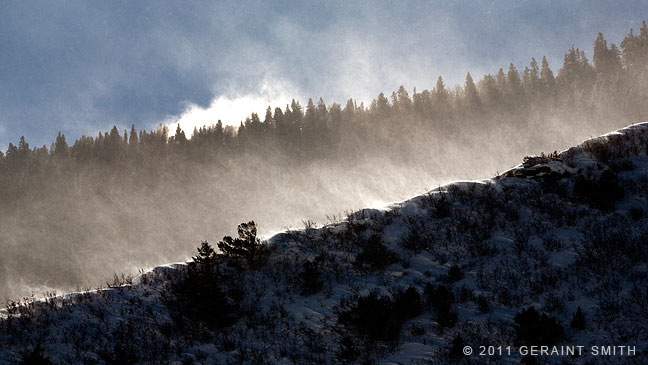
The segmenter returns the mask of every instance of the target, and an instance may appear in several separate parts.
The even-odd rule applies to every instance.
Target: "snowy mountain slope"
[[[542,363],[645,363],[648,346],[648,142],[648,123],[641,123],[589,141],[563,152],[526,158],[522,164],[490,180],[453,183],[383,210],[367,209],[349,214],[344,220],[334,218],[323,227],[281,233],[268,239],[269,256],[247,256],[250,250],[227,256],[200,253],[201,264],[161,266],[133,280],[117,277],[111,288],[12,304],[2,312],[0,328],[0,363],[14,363],[43,356],[55,363],[324,363],[375,362],[391,364],[414,363],[513,363],[535,361]],[[534,345],[583,347],[581,356],[544,355],[527,356]],[[601,356],[600,346],[613,346],[616,356]],[[492,354],[480,355],[480,346],[494,346]],[[464,356],[464,346],[471,346],[473,354]]]

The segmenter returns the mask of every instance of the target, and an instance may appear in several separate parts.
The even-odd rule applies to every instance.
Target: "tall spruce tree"
[[[53,155],[58,159],[64,159],[68,157],[69,153],[69,148],[64,134],[63,134],[59,131],[55,141]]]
[[[543,91],[546,93],[550,93],[553,89],[555,85],[555,78],[553,73],[549,66],[546,56],[543,56],[542,61],[541,75],[541,79],[543,87]]]
[[[464,95],[468,108],[473,110],[481,108],[481,101],[477,91],[477,89],[470,73],[468,72],[466,76],[464,91]]]
[[[518,105],[519,101],[522,96],[522,84],[518,70],[515,67],[513,63],[510,63],[508,70],[506,81],[506,92],[507,96],[511,101],[511,105]]]

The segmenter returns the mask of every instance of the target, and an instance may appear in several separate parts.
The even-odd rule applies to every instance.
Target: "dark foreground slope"
[[[117,278],[111,287],[97,291],[12,303],[2,314],[0,326],[0,363],[47,357],[52,363],[326,363],[367,362],[396,363],[536,362],[543,363],[647,363],[648,334],[648,124],[639,124],[590,141],[562,153],[526,158],[523,164],[488,181],[458,182],[383,210],[361,210],[321,227],[282,233],[269,239],[266,246],[256,240],[254,225],[240,225],[238,239],[225,238],[219,245],[229,255],[217,255],[204,243],[193,263],[158,268],[131,281]],[[583,346],[579,357],[554,355],[522,356],[537,344],[565,353],[567,346]],[[480,346],[503,346],[482,357]],[[604,350],[615,350],[616,356],[600,356]],[[464,355],[464,346],[472,346],[472,355]]]

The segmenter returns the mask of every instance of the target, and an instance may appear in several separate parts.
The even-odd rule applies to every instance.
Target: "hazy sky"
[[[546,54],[555,72],[561,65],[563,53],[572,45],[585,49],[591,59],[592,44],[598,31],[617,44],[631,27],[639,28],[642,20],[648,18],[648,1],[476,1],[322,2],[296,5],[294,1],[191,1],[6,1],[0,2],[0,150],[24,134],[33,146],[52,142],[59,129],[71,139],[84,134],[95,135],[115,124],[123,128],[133,123],[139,128],[150,128],[161,122],[171,123],[182,117],[183,126],[214,123],[218,118],[235,125],[250,111],[262,113],[266,105],[284,105],[292,97],[302,101],[322,96],[326,102],[343,102],[349,97],[369,101],[381,91],[390,93],[403,83],[409,90],[431,88],[440,73],[448,84],[462,83],[467,70],[478,77],[514,62],[521,71],[533,55],[539,58]]]

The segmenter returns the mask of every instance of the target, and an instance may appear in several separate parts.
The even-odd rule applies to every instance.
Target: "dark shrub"
[[[544,345],[551,346],[556,344],[563,338],[563,328],[557,322],[555,318],[550,317],[543,313],[542,315],[536,311],[534,307],[530,307],[527,309],[523,310],[515,316],[514,320],[517,325],[516,329],[517,335],[517,340],[521,343],[531,345]]]
[[[600,209],[604,209],[608,210],[613,208],[615,202],[623,197],[623,190],[620,188],[617,176],[611,170],[605,170],[597,181],[591,180],[586,178],[582,175],[578,176],[574,184],[574,194],[592,206]]]
[[[583,149],[588,152],[599,161],[606,162],[616,157],[619,157],[618,154],[613,151],[611,143],[598,140],[592,140],[587,142],[583,145]]]
[[[393,340],[398,338],[402,324],[402,321],[394,315],[394,307],[391,299],[387,296],[378,296],[377,292],[373,291],[368,296],[359,299],[355,308],[347,313],[347,317],[343,318],[343,322],[346,322],[352,325],[358,330],[373,340]]]
[[[585,198],[590,196],[593,194],[594,186],[595,185],[593,181],[589,179],[582,175],[578,175],[574,183],[573,191],[576,196]]]
[[[361,268],[368,268],[374,270],[381,270],[383,269],[395,261],[395,255],[382,244],[379,235],[372,235],[366,242],[362,251],[356,256],[355,264]]]
[[[408,319],[416,316],[422,312],[423,307],[419,293],[412,286],[405,291],[396,293],[394,302],[387,296],[378,296],[377,292],[373,291],[366,297],[360,298],[354,307],[340,314],[339,319],[341,323],[351,326],[372,340],[383,340],[392,341],[398,339],[402,325]]]
[[[442,308],[437,311],[436,320],[440,328],[453,328],[458,321],[458,313],[452,310],[448,307],[449,308]]]
[[[576,330],[584,330],[586,326],[585,316],[580,306],[579,306],[576,311],[573,315],[570,325],[570,327]]]
[[[473,244],[471,244],[469,248],[470,252],[473,257],[488,257],[496,255],[498,252],[497,248],[492,242],[486,241],[487,237],[485,236],[477,236],[474,240]],[[480,232],[472,231],[477,234],[480,234]]]
[[[627,229],[621,229],[617,230],[607,227],[592,227],[589,231],[585,232],[583,243],[583,248],[579,255],[578,259],[579,265],[582,265],[597,274],[607,273],[609,269],[622,271],[636,264],[645,260],[648,256],[648,251],[645,244],[648,240],[648,231],[644,227],[640,225],[640,229],[634,232]]]
[[[619,199],[623,197],[623,190],[620,188],[618,178],[613,172],[609,170],[605,170],[601,175],[598,182],[598,186],[599,192],[602,196],[601,198],[604,202],[608,201],[612,203]]]
[[[353,362],[360,354],[359,350],[354,342],[352,336],[344,335],[341,339],[339,346],[339,349],[337,355],[338,360],[340,360],[344,363]]]
[[[44,355],[44,351],[38,343],[32,350],[27,350],[22,354],[22,358],[19,364],[24,365],[51,365],[52,363],[47,356]]]
[[[453,283],[463,279],[464,275],[460,267],[455,264],[449,269],[447,278],[450,283]]]
[[[630,207],[629,214],[630,218],[634,221],[639,221],[644,216],[644,212],[642,208],[640,207],[632,207],[631,209]]]
[[[316,259],[316,261],[306,261],[302,264],[303,268],[300,276],[301,288],[301,295],[311,295],[317,293],[321,290],[323,286],[323,282],[321,278],[321,273],[319,267],[319,263]]]
[[[424,294],[427,305],[435,310],[437,315],[436,318],[438,324],[441,328],[454,326],[458,320],[458,314],[452,310],[452,305],[455,300],[455,296],[446,286],[442,285],[435,286],[429,282],[424,289]]]
[[[455,300],[454,294],[445,286],[441,285],[436,286],[428,282],[424,290],[424,295],[427,305],[436,310],[447,307],[449,309]]]
[[[449,200],[447,199],[445,194],[441,193],[441,197],[437,200],[434,201],[434,217],[439,218],[443,218],[448,217],[452,214],[451,208],[451,204]]]
[[[633,171],[636,167],[633,162],[629,159],[619,159],[621,160],[616,160],[612,161],[608,164],[612,170],[616,172],[623,171]]]
[[[395,310],[397,314],[405,318],[410,318],[415,317],[422,313],[424,308],[423,303],[421,297],[419,293],[414,287],[410,286],[406,291],[402,292],[398,292],[395,296]]]
[[[425,249],[427,245],[425,240],[423,236],[420,231],[421,231],[420,226],[412,225],[406,238],[401,243],[402,247],[415,253],[417,253]]]
[[[545,164],[553,160],[559,160],[559,155],[557,151],[546,154],[543,151],[540,156],[525,156],[523,159],[523,167],[528,168],[541,164]]]
[[[563,245],[560,239],[558,239],[554,237],[548,237],[543,240],[543,244],[545,249],[549,251],[560,251],[563,249]]]
[[[463,350],[465,346],[465,342],[462,337],[458,334],[452,339],[451,346],[448,353],[449,357],[453,359],[459,359],[465,357]]]
[[[490,303],[486,297],[482,295],[481,295],[477,297],[476,301],[479,311],[484,314],[489,313],[492,311],[492,307]]]
[[[100,357],[105,361],[105,363],[110,365],[114,364],[116,365],[137,363],[138,359],[137,355],[138,351],[132,343],[116,342],[111,350],[103,351],[99,353]]]

